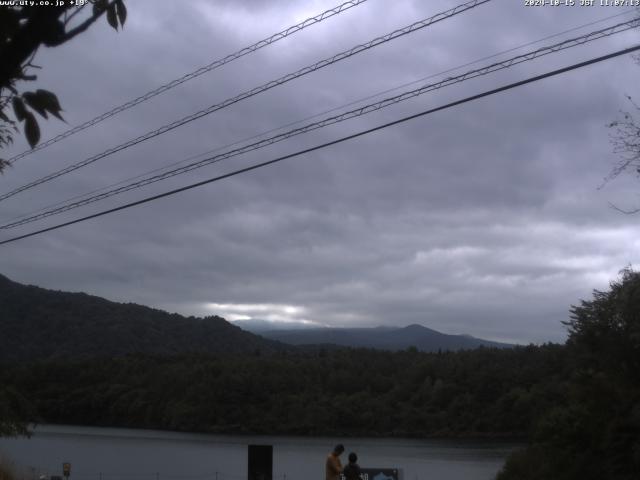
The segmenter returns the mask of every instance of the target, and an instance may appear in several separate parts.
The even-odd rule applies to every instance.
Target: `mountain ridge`
[[[421,351],[430,352],[463,350],[477,348],[481,346],[492,348],[511,348],[516,345],[477,338],[466,334],[456,335],[446,334],[418,324],[412,324],[405,327],[380,326],[374,327],[344,328],[334,328],[330,327],[285,329],[279,328],[268,330],[247,330],[269,339],[297,346],[314,345],[331,345],[356,348],[372,348],[396,351],[414,347]],[[242,326],[242,321],[236,323]]]
[[[64,358],[115,357],[136,353],[168,355],[193,354],[268,354],[280,351],[307,350],[317,348],[370,348],[395,351],[413,347],[426,352],[471,349],[479,347],[509,348],[513,345],[479,339],[465,335],[448,335],[418,324],[413,324],[403,328],[386,326],[352,328],[306,327],[302,329],[261,330],[257,331],[245,330],[240,327],[241,322],[229,322],[220,316],[188,317],[133,303],[119,303],[82,292],[67,292],[20,284],[0,274],[0,361],[23,361]]]
[[[81,292],[63,292],[15,282],[0,274],[0,361],[22,361],[59,358],[116,357],[134,353],[170,355],[194,353],[207,353],[211,354],[234,353],[246,354],[269,353],[292,348],[245,331],[217,316],[203,317],[188,317],[133,303],[119,303]]]

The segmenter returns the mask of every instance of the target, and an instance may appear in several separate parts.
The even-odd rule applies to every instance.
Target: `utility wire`
[[[240,50],[226,56],[187,74],[116,107],[94,118],[72,128],[32,148],[10,158],[7,162],[12,163],[35,152],[54,144],[63,139],[97,124],[115,115],[131,108],[186,82],[229,63],[294,34],[306,28],[361,4],[368,0],[351,0],[337,6],[272,35]]]
[[[79,199],[87,197],[144,177],[191,161],[264,136],[304,122],[372,99],[430,79],[435,78],[490,59],[554,38],[615,18],[636,13],[632,10],[601,18],[601,19],[584,24],[514,47],[472,61],[467,63],[396,86],[312,115],[259,133],[207,151],[202,153],[193,155],[179,161],[170,163],[143,173],[119,181],[66,199],[23,214],[17,215],[9,219],[8,223],[43,212]],[[0,226],[1,230],[6,226]]]
[[[259,149],[290,138],[299,135],[370,113],[410,99],[429,92],[501,70],[550,54],[577,46],[632,29],[638,26],[640,19],[635,19],[621,23],[552,45],[548,46],[470,71],[457,76],[447,78],[439,82],[426,85],[377,102],[288,131],[253,143],[159,174],[89,197],[35,214],[0,226],[0,230],[13,228],[74,209],[175,176],[255,150]]]
[[[492,0],[472,0],[448,10],[414,23],[410,25],[364,43],[296,71],[252,89],[241,94],[214,105],[142,135],[110,149],[17,188],[7,193],[0,195],[0,201],[4,200],[26,190],[42,184],[83,167],[115,153],[160,135],[219,110],[280,85],[333,64],[367,50],[416,31],[474,8]]]
[[[620,50],[601,56],[519,81],[437,107],[368,129],[347,136],[286,155],[205,180],[126,204],[90,215],[1,241],[0,245],[6,244],[102,216],[166,197],[201,186],[228,178],[318,150],[350,140],[427,115],[486,97],[547,78],[555,76],[590,65],[640,50],[640,44],[632,47]]]

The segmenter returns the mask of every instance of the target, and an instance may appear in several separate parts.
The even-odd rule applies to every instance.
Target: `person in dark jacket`
[[[360,468],[357,462],[358,458],[354,452],[351,452],[348,457],[349,463],[344,468],[342,472],[346,479],[347,480],[360,480],[360,476],[361,472]]]

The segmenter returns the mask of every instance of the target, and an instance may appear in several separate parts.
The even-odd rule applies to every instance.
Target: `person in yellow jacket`
[[[340,456],[345,450],[343,444],[339,444],[334,447],[332,452],[327,456],[325,472],[326,472],[326,480],[340,480],[340,474],[342,471],[342,465],[340,461]]]

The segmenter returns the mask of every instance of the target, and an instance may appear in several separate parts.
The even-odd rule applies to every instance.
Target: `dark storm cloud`
[[[609,209],[608,202],[634,202],[638,184],[624,179],[597,191],[614,159],[605,126],[626,104],[624,93],[632,93],[639,68],[629,59],[621,59],[458,107],[270,167],[137,208],[3,247],[1,272],[19,281],[60,289],[82,290],[117,300],[138,302],[187,314],[221,314],[233,319],[305,320],[330,325],[404,325],[417,322],[439,330],[522,342],[561,341],[569,306],[607,284],[621,267],[638,261],[638,223]],[[518,2],[497,1],[243,102],[0,204],[3,219],[259,133],[404,83],[619,12],[608,8],[527,9]],[[153,2],[132,4],[125,29],[117,34],[101,23],[70,45],[40,52],[41,86],[57,91],[72,125],[332,6],[332,2]],[[81,134],[21,161],[1,179],[4,191],[361,42],[453,6],[455,2],[371,1],[273,46],[177,88]],[[637,39],[637,34],[627,34],[421,97],[416,100],[176,178],[43,223],[72,218],[333,139],[490,88],[626,46]],[[66,127],[53,121],[43,125],[48,138]]]

